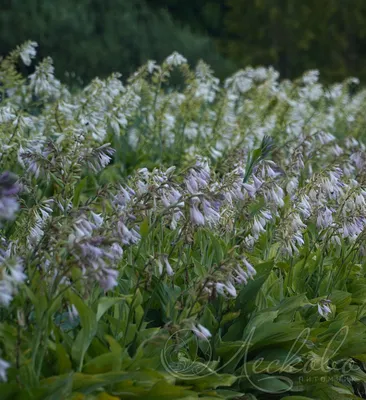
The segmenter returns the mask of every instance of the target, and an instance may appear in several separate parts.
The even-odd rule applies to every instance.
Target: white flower
[[[237,295],[236,289],[230,281],[228,281],[228,282],[224,284],[219,282],[217,282],[215,286],[216,288],[217,293],[222,294],[220,295],[226,296],[226,293],[230,294],[232,297],[236,297]]]
[[[12,121],[16,118],[15,110],[14,109],[11,105],[7,104],[7,105],[0,107],[0,124],[5,123]]]
[[[26,43],[20,47],[20,56],[23,62],[26,66],[30,66],[31,62],[31,61],[36,55],[36,47],[38,47],[38,44],[35,42],[28,42]]]
[[[70,320],[76,320],[79,316],[79,314],[74,304],[70,305],[72,306],[68,306],[68,313]]]
[[[174,275],[174,272],[171,266],[167,257],[165,256],[164,255],[164,260],[166,271],[168,276],[170,276]]]
[[[1,282],[0,280],[0,305],[7,307],[10,303],[12,300],[12,295],[13,289],[10,281],[6,280],[2,280]]]
[[[314,84],[318,81],[319,77],[319,71],[317,70],[310,70],[304,74],[303,77],[303,81],[306,85],[310,85]]]
[[[48,57],[41,62],[36,68],[34,73],[29,76],[30,82],[30,88],[35,91],[33,92],[38,96],[47,98],[52,97],[58,98],[61,94],[61,82],[54,77],[54,69],[52,59]]]
[[[146,64],[148,72],[151,74],[156,70],[160,68],[156,65],[156,61],[152,60],[148,60],[147,64]]]
[[[187,63],[187,60],[180,54],[176,52],[174,52],[169,56],[167,57],[165,61],[167,64],[175,67]]]

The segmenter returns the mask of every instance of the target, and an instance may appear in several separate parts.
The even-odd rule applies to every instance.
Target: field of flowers
[[[36,55],[36,43],[24,43],[0,62],[0,400],[127,399],[277,399],[292,400],[365,398],[366,378],[366,211],[366,91],[359,88],[355,77],[326,88],[319,83],[317,71],[309,71],[295,81],[280,81],[278,73],[270,68],[246,68],[221,83],[203,61],[192,70],[184,57],[174,52],[160,66],[150,60],[123,84],[117,73],[104,80],[96,78],[84,88],[70,89],[56,79],[51,58],[44,59],[29,77],[21,73]]]

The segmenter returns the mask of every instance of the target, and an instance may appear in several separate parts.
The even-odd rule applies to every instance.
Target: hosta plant
[[[365,122],[366,91],[357,88],[356,78],[324,88],[318,81],[318,71],[309,71],[295,81],[282,81],[272,68],[246,68],[221,83],[203,61],[192,70],[184,57],[175,52],[160,65],[151,60],[126,81],[116,74],[105,80],[95,79],[84,88],[71,91],[55,77],[51,58],[42,60],[29,77],[19,74],[19,63],[30,65],[36,53],[36,43],[27,42],[0,61],[0,240],[0,391],[2,399],[289,399],[355,399],[364,396],[366,379],[363,364],[366,359],[366,181]]]

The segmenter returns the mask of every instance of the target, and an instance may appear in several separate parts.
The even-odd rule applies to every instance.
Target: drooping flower
[[[16,196],[20,189],[16,182],[16,177],[8,172],[6,172],[0,175],[0,219],[11,220],[15,217],[15,215],[19,208],[19,205]]]
[[[198,210],[199,199],[196,197],[191,199],[190,213],[190,217],[193,224],[198,226],[202,225],[201,226],[205,224],[205,219],[203,215],[199,209]]]
[[[332,312],[329,306],[329,304],[332,302],[328,299],[327,299],[320,301],[317,306],[319,315],[320,315],[324,318],[327,318],[329,314],[333,313]]]
[[[205,340],[209,339],[212,335],[210,331],[206,328],[200,324],[197,324],[197,326],[193,326],[192,329],[193,333],[200,339]]]
[[[170,276],[174,275],[174,272],[170,264],[167,256],[164,256],[163,258],[165,266],[166,271],[168,276]]]
[[[26,66],[30,66],[31,64],[32,59],[36,56],[36,49],[39,45],[35,42],[31,41],[27,42],[21,46],[20,47],[20,56],[23,62]]]
[[[171,55],[166,58],[165,62],[169,65],[176,67],[181,65],[187,63],[187,59],[177,52],[173,52]]]
[[[0,305],[5,306],[5,307],[9,305],[17,291],[18,286],[22,284],[25,281],[26,277],[23,270],[23,263],[21,259],[11,254],[11,244],[6,250],[0,249]]]
[[[7,370],[10,366],[10,364],[6,361],[0,358],[0,380],[3,381],[7,381]]]

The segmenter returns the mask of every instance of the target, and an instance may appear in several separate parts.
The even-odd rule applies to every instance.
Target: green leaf
[[[88,177],[85,177],[76,185],[74,193],[73,201],[73,205],[74,207],[78,207],[80,202],[80,198],[82,190],[85,188],[87,183]]]
[[[69,397],[71,393],[72,389],[72,382],[73,374],[71,374],[54,377],[43,380],[40,382],[41,388],[45,388],[47,395],[42,399],[47,400],[63,400]]]
[[[56,344],[55,349],[56,357],[57,355],[58,370],[60,374],[63,374],[68,372],[71,371],[72,366],[71,363],[69,356],[65,349],[63,345],[60,344]]]
[[[149,221],[148,217],[145,217],[143,221],[141,222],[140,227],[140,234],[142,237],[146,237],[148,235],[149,231]]]
[[[85,354],[90,344],[96,333],[97,329],[97,322],[95,313],[83,302],[79,296],[72,292],[70,292],[68,296],[72,304],[74,304],[79,314],[81,324],[82,328],[79,332],[72,346],[72,358],[79,363],[79,370],[81,370]]]
[[[248,313],[254,309],[256,296],[257,294],[268,277],[274,265],[274,261],[272,260],[255,266],[257,274],[254,280],[250,280],[247,285],[242,288],[238,296],[237,301],[237,307],[244,313]]]
[[[84,365],[83,373],[92,374],[97,374],[104,373],[112,371],[117,371],[121,368],[122,362],[123,352],[122,350],[118,352],[112,352],[100,355],[94,358],[90,361]]]
[[[131,296],[127,296],[125,297],[102,297],[98,302],[98,303],[96,318],[98,322],[107,310],[111,307],[120,302],[125,300]]]
[[[287,397],[282,397],[282,399],[280,400],[315,400],[315,399],[307,397],[301,396],[285,396]]]
[[[231,386],[235,383],[238,378],[236,376],[229,374],[223,374],[212,373],[206,375],[201,378],[189,379],[185,379],[185,382],[190,385],[191,385],[200,390],[205,390],[214,388],[214,389],[220,386]]]

